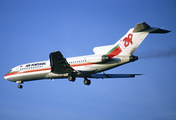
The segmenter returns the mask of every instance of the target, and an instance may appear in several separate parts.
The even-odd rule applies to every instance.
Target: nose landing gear
[[[22,89],[24,87],[20,84],[19,83],[18,88]]]
[[[20,89],[24,88],[23,87],[21,84],[24,82],[22,81],[17,81],[15,82],[19,84],[18,87]]]

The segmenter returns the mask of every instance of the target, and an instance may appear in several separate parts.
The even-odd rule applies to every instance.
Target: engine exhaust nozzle
[[[130,57],[130,62],[134,62],[134,61],[138,60],[138,57],[133,55],[131,56]]]

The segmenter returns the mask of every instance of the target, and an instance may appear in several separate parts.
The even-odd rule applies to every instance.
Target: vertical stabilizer
[[[167,33],[171,31],[161,29],[159,28],[155,28],[151,27],[147,24],[144,22],[142,23],[140,23],[135,26],[135,28],[130,29],[123,37],[112,46],[111,45],[111,49],[107,50],[105,55],[110,57],[111,58],[118,55],[122,55],[125,56],[123,55],[131,56],[133,53],[138,47],[149,33]],[[103,49],[102,47],[101,49]]]

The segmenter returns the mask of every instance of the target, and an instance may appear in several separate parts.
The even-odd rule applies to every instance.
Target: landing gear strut
[[[86,85],[90,85],[91,83],[91,81],[86,78],[85,77],[84,84]]]
[[[22,89],[24,87],[20,84],[24,82],[22,81],[17,81],[15,82],[19,84],[18,87],[18,88]]]

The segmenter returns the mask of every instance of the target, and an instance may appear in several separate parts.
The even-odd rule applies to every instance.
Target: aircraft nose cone
[[[4,77],[4,79],[8,80],[7,79],[7,74],[5,74]]]
[[[8,80],[12,78],[11,77],[9,73],[8,73],[4,75],[4,79]]]

